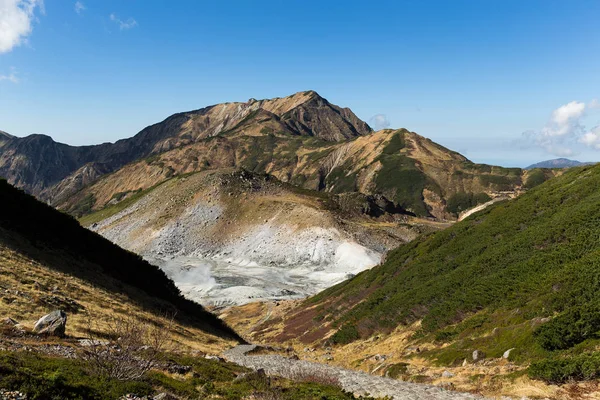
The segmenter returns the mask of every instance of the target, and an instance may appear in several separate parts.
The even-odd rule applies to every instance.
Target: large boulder
[[[65,332],[67,320],[67,316],[65,312],[61,310],[56,310],[40,318],[36,323],[33,329],[34,333],[63,337],[65,336]]]

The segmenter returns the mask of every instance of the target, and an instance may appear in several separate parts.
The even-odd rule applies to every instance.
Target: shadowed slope
[[[241,340],[237,334],[216,317],[197,304],[183,298],[175,286],[158,267],[149,264],[136,255],[120,248],[95,233],[81,227],[76,220],[36,200],[32,197],[13,187],[3,180],[0,181],[0,244],[5,247],[58,271],[87,281],[92,285],[127,296],[134,303],[150,311],[157,313],[176,313],[178,321],[200,328],[208,332],[227,338]],[[157,301],[148,301],[150,297]]]

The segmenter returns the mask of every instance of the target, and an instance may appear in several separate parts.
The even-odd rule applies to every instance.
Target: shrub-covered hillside
[[[454,344],[446,349],[440,359],[449,362],[461,359],[477,346],[499,357],[507,348],[518,347],[515,359],[523,361],[581,353],[597,345],[600,326],[600,166],[573,169],[558,177],[536,187],[516,200],[499,203],[446,230],[437,232],[402,246],[388,254],[385,263],[321,293],[304,303],[317,315],[304,328],[314,332],[322,327],[320,321],[327,320],[336,331],[330,340],[341,344],[367,337],[376,332],[388,332],[400,325],[422,320],[420,336]],[[542,373],[540,364],[531,369],[549,380],[560,381],[548,368]],[[571,377],[583,376],[583,370],[575,368]],[[499,336],[483,338],[495,328]]]

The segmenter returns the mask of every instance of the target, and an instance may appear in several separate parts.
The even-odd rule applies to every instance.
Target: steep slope
[[[342,109],[330,103],[313,91],[297,93],[288,97],[257,101],[252,99],[246,103],[227,103],[211,106],[198,110],[172,115],[160,123],[147,127],[132,138],[120,140],[115,143],[77,147],[59,143],[44,135],[33,135],[23,138],[2,135],[0,142],[0,174],[13,184],[35,195],[41,195],[44,190],[48,189],[43,198],[49,201],[56,192],[64,194],[66,186],[61,180],[68,179],[73,187],[68,189],[70,193],[83,186],[73,186],[74,182],[84,186],[86,180],[80,177],[82,167],[89,163],[102,166],[101,172],[113,171],[132,161],[230,131],[259,112],[269,112],[269,119],[277,120],[281,130],[293,135],[313,136],[328,141],[340,140],[369,133],[371,129],[348,109]],[[50,189],[54,185],[61,185],[62,189]]]
[[[280,180],[308,189],[336,193],[358,192],[369,195],[382,195],[413,214],[424,217],[432,216],[441,219],[455,219],[460,212],[497,196],[515,196],[527,187],[530,172],[472,163],[464,157],[412,132],[405,130],[386,130],[340,142],[328,142],[312,137],[292,135],[279,131],[273,119],[268,119],[270,125],[266,125],[263,117],[268,117],[266,110],[249,118],[237,128],[224,135],[209,138],[128,165],[112,174],[103,177],[77,194],[52,203],[74,215],[82,215],[85,209],[99,210],[122,195],[149,188],[175,175],[222,168],[244,168],[254,172],[271,174]],[[548,171],[537,177],[543,181],[556,172]]]
[[[81,219],[82,223],[119,245],[143,256],[163,268],[188,298],[207,304],[217,305],[238,304],[256,300],[306,297],[378,263],[385,251],[413,238],[429,227],[403,224],[410,217],[384,198],[352,194],[337,196],[295,188],[268,175],[258,175],[243,171],[221,170],[203,172],[172,178],[152,189],[136,193],[127,199]]]
[[[310,298],[294,311],[286,314],[281,339],[296,337],[308,342],[327,338],[332,343],[345,344],[363,340],[375,334],[403,338],[400,352],[412,346],[423,346],[419,357],[431,358],[444,365],[458,365],[476,349],[492,357],[501,357],[506,350],[514,348],[509,358],[519,363],[558,357],[564,360],[532,367],[532,376],[557,381],[599,376],[600,364],[580,354],[596,349],[600,339],[599,297],[600,215],[600,166],[572,169],[512,201],[498,203],[445,230],[425,236],[388,253],[385,263]],[[577,363],[590,362],[590,370],[579,375]]]
[[[113,314],[139,315],[139,319],[149,318],[159,324],[166,314],[175,314],[181,334],[178,340],[194,343],[193,332],[206,340],[204,344],[224,342],[240,339],[237,334],[216,317],[205,310],[199,305],[183,298],[171,280],[158,268],[149,264],[134,254],[120,248],[98,235],[81,227],[77,221],[36,200],[2,180],[0,184],[0,251],[2,275],[3,300],[0,304],[2,314],[30,323],[49,309],[66,307],[68,312],[73,314],[71,332],[83,332],[85,318],[93,318],[99,322]],[[202,340],[198,340],[194,346],[202,346]]]

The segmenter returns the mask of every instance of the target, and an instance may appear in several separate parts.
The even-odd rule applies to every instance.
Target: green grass
[[[543,328],[549,338],[564,337],[565,341],[554,354],[582,342],[579,350],[588,348],[597,336],[598,321],[591,317],[600,304],[600,178],[600,166],[571,169],[560,177],[552,179],[514,200],[501,202],[445,230],[424,236],[389,253],[385,263],[327,290],[308,300],[309,305],[327,302],[327,307],[336,310],[334,324],[340,327],[355,326],[361,338],[379,331],[389,332],[400,325],[422,320],[423,334],[454,341],[446,352],[458,351],[461,357],[476,348],[483,347],[496,357],[509,348],[519,347],[514,356],[524,362],[547,356],[550,348],[535,338],[532,320],[537,317],[560,316]],[[474,328],[460,325],[473,315],[494,315],[494,319]],[[488,335],[494,327],[498,327],[498,336]],[[444,361],[453,363],[457,355],[447,357]],[[573,326],[565,330],[563,320]],[[588,311],[572,314],[577,308]]]
[[[0,387],[9,390],[15,390],[25,393],[31,400],[48,400],[52,399],[71,400],[115,400],[126,394],[134,393],[139,396],[146,396],[166,392],[185,398],[217,398],[240,400],[251,395],[276,395],[279,399],[300,400],[325,399],[336,400],[353,400],[354,396],[335,385],[319,382],[319,377],[306,377],[297,382],[278,378],[269,378],[233,364],[186,356],[172,356],[170,361],[193,368],[187,375],[175,378],[160,371],[152,371],[136,381],[120,381],[95,375],[91,366],[84,361],[43,356],[28,352],[11,352],[1,351],[0,356]]]
[[[115,194],[112,198],[120,196],[122,200],[115,204],[107,206],[97,211],[79,217],[78,219],[81,225],[87,227],[95,223],[99,222],[116,214],[133,204],[166,181],[160,183],[144,190],[139,190],[132,192],[125,192],[125,194],[130,193],[134,193],[123,199],[124,195],[123,192]]]
[[[328,187],[333,187],[333,193],[340,193],[353,192],[357,191],[357,176],[355,173],[347,174],[346,171],[350,170],[350,165],[344,165],[335,168],[328,174],[326,179],[326,183]]]
[[[77,217],[84,216],[82,215],[88,214],[92,211],[94,204],[95,206],[96,200],[94,194],[90,193],[72,207],[71,214]]]
[[[403,134],[404,132],[399,133],[395,133],[390,140],[383,150],[382,153],[386,155],[393,155],[397,153],[406,146]]]
[[[429,215],[428,210],[423,198],[423,191],[426,187],[434,189],[434,185],[425,174],[416,167],[414,160],[401,154],[387,155],[383,154],[379,159],[383,165],[376,177],[375,182],[378,191],[386,195],[398,205],[420,216],[425,216]]]

